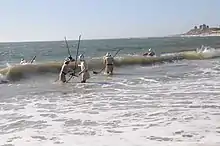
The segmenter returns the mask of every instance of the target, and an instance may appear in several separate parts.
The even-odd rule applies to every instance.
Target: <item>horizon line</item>
[[[143,37],[120,37],[116,38],[118,37],[114,38],[101,38],[85,39],[81,39],[84,40],[90,40],[88,41],[93,40],[108,40],[123,39],[139,39],[154,38],[159,38],[170,37],[174,37],[182,35],[180,34],[175,34],[173,35],[159,36]],[[16,41],[0,41],[1,45],[3,43],[26,43],[41,42],[59,42],[64,41],[64,39],[62,40],[32,40]],[[66,39],[69,41],[78,41],[78,39]]]

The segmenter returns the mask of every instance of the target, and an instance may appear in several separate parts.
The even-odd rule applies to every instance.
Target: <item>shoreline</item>
[[[191,35],[183,34],[179,36],[181,37],[216,37],[220,36],[220,33],[216,33],[218,34],[203,34],[195,35]]]

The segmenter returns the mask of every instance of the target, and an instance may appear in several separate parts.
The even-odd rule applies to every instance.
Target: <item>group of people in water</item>
[[[66,83],[67,82],[66,77],[66,75],[75,76],[77,77],[81,75],[81,83],[86,83],[86,79],[87,81],[90,77],[90,74],[88,70],[88,65],[85,59],[83,54],[82,54],[78,56],[79,60],[78,66],[80,67],[80,71],[77,76],[75,70],[75,69],[70,68],[69,64],[71,63],[69,62],[75,62],[75,59],[74,59],[70,56],[64,60],[63,64],[60,71],[58,80],[64,83]],[[113,56],[109,53],[105,53],[107,54],[103,57],[103,63],[105,66],[105,74],[110,75],[114,74],[113,73],[114,65],[114,60]],[[27,62],[24,58],[21,58],[20,64],[23,65],[28,64],[30,62]],[[35,57],[34,60],[32,59],[32,61],[30,61],[31,64],[34,61],[35,61]]]
[[[69,64],[71,63],[69,62],[73,62],[77,61],[70,56],[64,60],[63,64],[60,71],[58,80],[64,83],[69,82],[66,80],[66,76],[69,75],[73,77],[74,76],[76,77],[81,76],[81,83],[86,83],[86,82],[90,77],[90,73],[89,73],[87,61],[85,59],[83,54],[78,55],[79,61],[78,65],[76,63],[75,69],[72,69]],[[104,73],[108,75],[113,75],[114,65],[114,58],[111,54],[107,52],[105,56],[103,58],[103,65],[105,66],[105,70]],[[150,50],[152,49],[150,48],[147,53],[143,54],[143,56],[155,56],[155,55],[154,51]],[[20,63],[21,65],[29,63],[23,58],[22,58]],[[80,67],[80,71],[76,76],[76,72],[75,71],[77,66],[78,66]],[[32,60],[30,63],[31,63],[34,61]]]
[[[67,73],[68,74],[72,76],[76,76],[77,77],[81,75],[81,83],[86,83],[86,82],[90,77],[90,73],[89,73],[87,61],[85,59],[83,54],[82,54],[78,56],[80,63],[79,61],[78,66],[80,67],[80,71],[77,76],[75,73],[75,70],[71,68],[70,69],[69,63],[75,61],[71,56],[65,59],[62,66],[59,74],[59,78],[58,80],[64,83],[65,83],[67,82],[66,77]],[[103,63],[105,66],[105,73],[109,75],[111,75],[113,74],[114,64],[114,59],[110,53],[106,53],[106,54],[103,58]]]
[[[75,69],[70,68],[69,64],[71,63],[69,62],[74,62],[77,61],[70,56],[64,60],[63,64],[60,71],[58,80],[64,83],[68,82],[66,79],[66,75],[75,76],[77,77],[81,75],[81,83],[86,83],[86,81],[90,78],[90,74],[88,70],[88,65],[85,59],[83,54],[82,54],[78,56],[80,62],[77,64],[79,65],[75,64],[80,67],[80,71],[77,76],[75,71],[76,67],[75,65]],[[103,63],[105,66],[105,74],[110,75],[114,74],[113,73],[114,67],[114,58],[111,54],[107,52],[105,56],[103,58]],[[155,52],[150,48],[148,51],[149,52],[144,53],[143,56],[156,56]],[[22,58],[20,64],[27,64],[28,62]],[[35,59],[36,56],[35,56],[30,63],[31,63],[36,60]],[[202,46],[201,50],[203,50],[204,47]],[[199,52],[198,48],[197,51],[198,52]]]
[[[21,58],[20,64],[22,65],[29,64],[33,64],[31,63],[35,62],[35,60],[36,56],[34,56],[30,62],[27,61],[23,58]]]
[[[88,70],[88,65],[85,59],[83,54],[82,54],[78,57],[80,62],[79,62],[78,66],[79,66],[81,70],[78,74],[78,75],[75,74],[75,70],[74,70],[69,67],[69,63],[75,61],[71,56],[65,59],[59,74],[59,81],[66,83],[67,82],[66,77],[67,73],[68,74],[72,76],[77,76],[77,77],[81,75],[81,83],[86,83],[86,79],[87,81],[90,77],[90,74]],[[103,58],[103,64],[105,65],[105,69],[104,73],[108,75],[112,75],[113,74],[114,66],[114,58],[111,54],[107,52],[105,56]],[[142,56],[154,56],[156,55],[154,51],[150,48],[147,53],[146,53]]]

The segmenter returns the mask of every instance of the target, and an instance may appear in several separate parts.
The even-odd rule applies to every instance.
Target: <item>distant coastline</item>
[[[220,27],[209,27],[208,25],[204,24],[203,25],[199,25],[199,27],[195,26],[194,27],[194,28],[185,33],[180,35],[182,37],[201,37],[216,36],[220,36]]]

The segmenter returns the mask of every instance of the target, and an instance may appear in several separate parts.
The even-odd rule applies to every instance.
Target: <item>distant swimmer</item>
[[[82,54],[80,55],[79,56],[80,64],[78,65],[81,69],[80,73],[78,74],[81,75],[81,83],[86,83],[86,80],[90,78],[90,75],[88,69],[88,65],[84,58],[84,55]]]
[[[64,84],[66,81],[66,76],[69,72],[73,72],[73,71],[69,66],[70,60],[65,60],[60,71],[59,77],[59,81],[62,81]]]
[[[23,58],[21,58],[20,64],[26,64],[28,62]]]
[[[103,58],[103,62],[105,66],[105,73],[111,75],[113,74],[114,63],[114,59],[111,55],[111,54],[107,52],[107,53]]]
[[[143,56],[155,56],[156,55],[154,51],[153,52],[151,48],[147,51],[149,52],[144,53]]]

